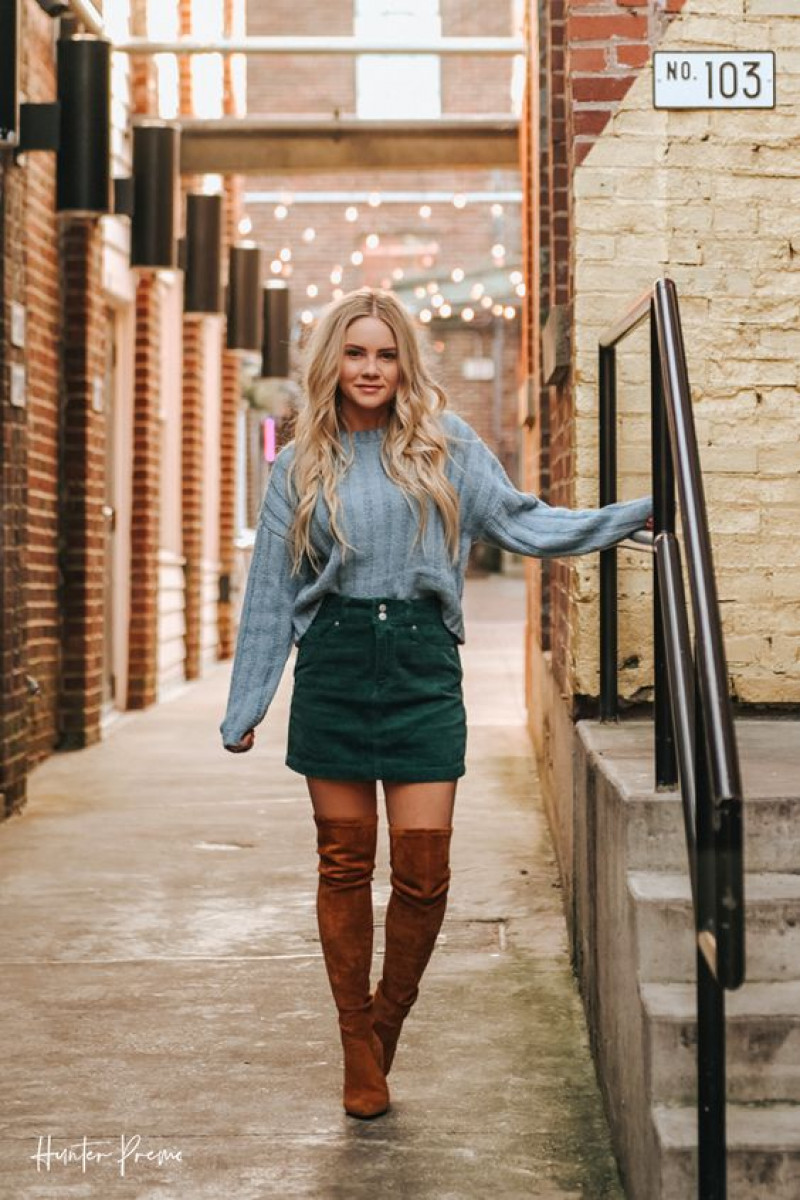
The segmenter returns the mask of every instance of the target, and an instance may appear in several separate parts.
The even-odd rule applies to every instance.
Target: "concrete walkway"
[[[0,826],[0,999],[4,1066],[0,1086],[0,1196],[12,1200],[215,1198],[307,1197],[313,1200],[520,1198],[603,1200],[620,1195],[567,953],[557,872],[539,801],[522,702],[523,583],[503,576],[467,583],[468,644],[463,649],[470,725],[468,774],[458,788],[450,908],[391,1077],[393,1108],[387,1116],[367,1124],[347,1118],[340,1107],[340,1053],[334,1010],[316,936],[314,829],[303,779],[283,765],[292,659],[252,754],[234,757],[221,750],[217,730],[227,693],[228,665],[147,713],[122,717],[99,747],[54,757],[34,773],[27,810]],[[388,889],[385,823],[375,890],[378,953]],[[84,1137],[100,1158],[63,1162],[68,1146],[80,1156]]]

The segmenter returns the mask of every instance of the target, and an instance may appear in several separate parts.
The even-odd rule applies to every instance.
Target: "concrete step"
[[[691,982],[695,979],[696,953],[688,873],[628,872],[628,891],[635,910],[640,982]],[[746,977],[749,982],[800,979],[800,874],[770,873],[748,873],[745,878],[746,928]]]
[[[735,1200],[796,1200],[800,1194],[800,1105],[779,1105],[763,1107],[729,1104],[727,1111],[728,1143],[728,1195]],[[686,1200],[697,1195],[696,1171],[697,1115],[695,1108],[659,1107],[654,1110],[653,1117],[660,1154],[660,1200]]]
[[[788,1102],[800,1104],[800,979],[777,982],[746,983],[738,991],[726,993],[727,1065],[727,1093],[729,1100],[739,1102]],[[693,1104],[696,1100],[696,995],[694,984],[649,983],[643,986],[641,992],[646,1021],[651,1096],[655,1104]]]
[[[686,870],[688,861],[680,794],[647,792],[626,796],[627,851],[629,868],[638,871],[660,870],[681,873]],[[800,796],[753,796],[748,794],[745,801],[744,820],[744,844],[746,869],[753,872],[770,871],[794,874],[800,870],[800,860],[798,854],[797,831],[800,827]]]

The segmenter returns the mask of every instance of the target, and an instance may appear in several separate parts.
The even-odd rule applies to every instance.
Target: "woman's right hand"
[[[254,730],[249,730],[238,743],[231,745],[225,745],[225,749],[232,753],[243,753],[249,751],[253,747],[255,739],[255,734]]]

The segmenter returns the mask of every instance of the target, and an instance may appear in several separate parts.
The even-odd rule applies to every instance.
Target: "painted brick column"
[[[182,466],[182,551],[185,561],[185,676],[187,680],[201,677],[201,628],[202,606],[204,411],[204,383],[207,370],[204,334],[205,317],[196,315],[186,315],[183,324],[184,354],[183,363]]]
[[[68,219],[62,224],[60,237],[63,307],[62,387],[63,391],[61,500],[60,513],[62,589],[62,683],[60,701],[62,744],[65,748],[80,748],[100,739],[104,634],[104,574],[105,532],[103,518],[105,471],[105,415],[94,406],[95,397],[103,395],[106,325],[102,283],[101,230],[98,220]]]
[[[131,593],[127,708],[143,709],[157,700],[158,670],[158,609],[161,487],[161,427],[160,423],[161,347],[161,325],[163,318],[160,284],[156,272],[142,272],[137,282],[133,438],[131,537]]]

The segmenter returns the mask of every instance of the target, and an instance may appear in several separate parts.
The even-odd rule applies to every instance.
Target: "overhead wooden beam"
[[[257,174],[358,171],[366,169],[519,168],[518,119],[504,115],[497,117],[469,117],[414,121],[380,121],[295,118],[271,119],[252,117],[237,119],[202,120],[182,119],[181,168],[184,173]]]

